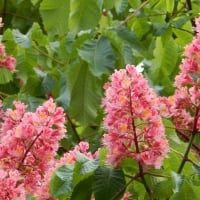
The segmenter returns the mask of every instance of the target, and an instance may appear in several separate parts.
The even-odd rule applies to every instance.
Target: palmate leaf
[[[97,111],[98,111],[101,99],[100,92],[101,85],[98,79],[91,74],[86,63],[83,63],[76,66],[71,67],[67,75],[69,83],[69,87],[71,88],[71,100],[69,108],[69,114],[83,125],[87,125],[93,121],[97,116]]]
[[[70,8],[70,12],[69,25],[70,29],[73,33],[77,33],[82,30],[91,29],[95,27],[97,25],[101,15],[100,10],[97,4],[97,1],[95,0],[72,0],[71,3]]]
[[[115,169],[107,167],[99,167],[96,171],[94,179],[93,188],[93,190],[95,197],[96,200],[100,200],[105,199],[103,200],[108,200],[115,196],[121,189],[122,191],[119,195],[116,196],[115,200],[119,200],[121,197],[123,193],[123,187],[125,186],[125,180],[124,176],[123,171],[119,169]]]
[[[40,5],[40,11],[43,21],[46,31],[51,35],[57,35],[61,36],[65,34],[68,28],[68,21],[69,13],[70,1],[68,0],[43,0],[41,4]]]
[[[83,47],[78,50],[78,52],[82,59],[89,63],[89,66],[92,73],[96,76],[100,76],[105,73],[109,72],[114,68],[115,60],[114,53],[111,45],[109,40],[107,38],[103,37],[99,38],[101,39],[95,40],[88,40],[83,46]]]

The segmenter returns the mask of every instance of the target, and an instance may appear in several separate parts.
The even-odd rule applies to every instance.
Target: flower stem
[[[197,125],[199,114],[199,108],[196,108],[196,112],[194,117],[194,121],[192,131],[192,135],[189,141],[189,143],[184,155],[179,167],[177,173],[181,174],[182,171],[186,162],[187,160],[188,162],[188,156],[191,148],[193,144],[193,142],[197,132]]]
[[[135,148],[136,153],[139,154],[140,152],[137,136],[135,123],[134,122],[134,116],[132,108],[132,102],[131,93],[131,89],[129,86],[129,100],[130,112],[132,120],[132,126],[134,138]],[[144,176],[145,175],[144,172],[143,167],[140,162],[141,161],[138,161],[139,173],[139,175],[142,181],[146,191],[151,199],[152,193],[149,187],[148,186]]]
[[[22,168],[20,167],[23,166],[23,164],[29,152],[39,137],[41,136],[42,132],[42,130],[34,139],[26,150],[22,159],[20,163],[19,164],[18,169]]]

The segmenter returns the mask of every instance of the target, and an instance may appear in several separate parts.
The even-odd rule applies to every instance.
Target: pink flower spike
[[[108,161],[115,166],[119,165],[123,159],[128,157],[138,161],[141,164],[145,166],[151,166],[156,168],[160,167],[169,150],[169,146],[164,133],[164,127],[161,118],[159,108],[159,99],[157,96],[149,86],[146,80],[136,69],[134,65],[127,65],[125,69],[117,70],[112,74],[110,82],[106,83],[104,88],[105,90],[105,97],[102,102],[105,110],[104,126],[108,133],[104,135],[103,140],[104,145],[109,148]],[[159,144],[165,144],[163,146]]]

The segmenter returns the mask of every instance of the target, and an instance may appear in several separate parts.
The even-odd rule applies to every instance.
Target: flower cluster
[[[152,166],[159,169],[169,149],[169,145],[164,133],[164,129],[158,109],[158,100],[157,96],[152,89],[150,89],[147,82],[144,78],[141,73],[137,72],[135,66],[127,65],[125,69],[117,70],[112,74],[111,81],[105,84],[105,97],[103,100],[103,105],[105,109],[106,115],[104,119],[104,127],[108,130],[108,134],[105,134],[103,140],[104,145],[108,147],[109,151],[108,157],[108,161],[116,166],[118,166],[123,159],[128,157],[136,160],[141,164],[145,166]]]
[[[12,56],[8,56],[6,55],[5,46],[2,44],[0,44],[0,68],[5,68],[9,70],[10,72],[14,73],[15,71],[16,63],[16,59]]]
[[[200,18],[196,18],[196,31],[197,33],[190,45],[185,46],[184,57],[180,66],[180,72],[175,78],[175,82],[176,90],[174,95],[170,97],[166,98],[164,96],[161,100],[163,107],[163,111],[164,116],[168,116],[172,117],[177,132],[180,137],[185,141],[189,141],[191,135],[195,132],[199,132],[200,128],[199,110],[200,108],[200,50]]]
[[[62,107],[56,107],[56,105],[51,98],[42,105],[38,107],[35,112],[26,112],[26,105],[21,102],[17,101],[14,102],[15,109],[9,109],[3,114],[0,129],[1,133],[0,138],[0,172],[2,175],[0,181],[0,188],[9,188],[4,192],[0,192],[0,199],[13,199],[18,198],[21,200],[25,199],[25,195],[32,195],[39,190],[46,173],[54,164],[56,152],[59,146],[59,141],[65,134],[65,126],[64,128],[65,118]],[[6,178],[6,182],[2,180]]]

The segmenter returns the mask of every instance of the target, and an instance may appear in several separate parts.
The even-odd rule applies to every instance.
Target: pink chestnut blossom
[[[50,99],[37,108],[35,112],[26,112],[26,105],[18,101],[14,102],[15,109],[9,109],[4,113],[2,113],[2,121],[0,127],[0,172],[7,174],[5,180],[10,180],[9,176],[11,172],[16,171],[15,182],[11,179],[13,183],[10,188],[10,195],[13,195],[11,199],[19,198],[20,193],[19,194],[15,192],[19,187],[23,191],[24,197],[20,197],[19,200],[25,200],[25,195],[34,195],[40,188],[48,171],[55,165],[55,156],[59,146],[59,140],[65,136],[65,117],[63,108],[57,107],[52,98]],[[3,182],[0,181],[0,187],[3,188],[7,186]],[[3,195],[5,195],[0,193],[0,199],[5,199]]]
[[[111,77],[111,81],[105,84],[105,97],[103,100],[103,104],[105,111],[104,126],[107,130],[109,134],[104,134],[103,143],[109,150],[108,161],[116,166],[120,164],[123,159],[128,157],[138,161],[141,164],[145,166],[152,166],[156,168],[160,168],[163,160],[166,156],[169,149],[169,146],[164,133],[164,127],[158,110],[159,108],[159,100],[157,96],[151,88],[149,88],[147,81],[143,78],[142,74],[136,71],[135,66],[127,64],[126,69],[116,70]]]
[[[175,85],[177,88],[174,95],[168,98],[164,97],[162,98],[161,102],[165,102],[165,106],[161,103],[165,108],[168,112],[168,117],[172,117],[173,121],[175,125],[175,128],[178,134],[187,141],[189,141],[189,139],[194,130],[196,129],[197,133],[200,129],[200,121],[199,117],[200,101],[200,46],[200,18],[196,18],[196,31],[197,33],[190,44],[186,45],[184,53],[184,57],[180,66],[180,70],[179,74],[175,78]],[[173,99],[173,102],[170,103],[170,99]]]
[[[0,62],[0,65],[4,67],[5,68],[6,68],[11,72],[13,73],[15,71],[16,63],[16,59],[14,57],[10,56],[8,56],[4,57]]]

